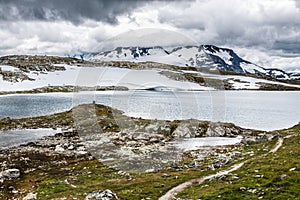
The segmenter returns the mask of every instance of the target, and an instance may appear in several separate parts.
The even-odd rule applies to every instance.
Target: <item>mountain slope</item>
[[[92,54],[89,60],[94,61],[125,61],[142,62],[151,61],[180,66],[190,66],[218,70],[231,71],[239,73],[247,73],[264,75],[279,79],[297,79],[299,75],[291,74],[279,69],[270,69],[259,66],[238,56],[232,49],[222,48],[212,45],[202,45],[198,46],[184,46],[175,48],[171,50],[167,50],[162,47],[157,46],[155,47],[119,47],[111,51]]]

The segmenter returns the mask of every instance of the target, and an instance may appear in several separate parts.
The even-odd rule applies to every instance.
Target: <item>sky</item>
[[[184,0],[170,1],[126,0],[14,0],[0,0],[0,55],[19,54],[73,55],[82,52],[90,52],[99,51],[109,47],[127,45],[156,45],[170,46],[211,44],[232,49],[245,59],[265,67],[274,67],[289,70],[300,70],[300,0]]]

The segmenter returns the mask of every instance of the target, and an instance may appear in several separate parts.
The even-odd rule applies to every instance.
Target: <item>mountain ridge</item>
[[[232,71],[232,72],[243,73],[257,74],[269,76],[278,79],[289,80],[300,79],[300,73],[290,73],[280,69],[263,67],[242,58],[232,49],[220,47],[213,45],[204,45],[194,46],[191,45],[187,46],[179,46],[167,51],[163,46],[143,47],[139,46],[119,47],[115,48],[114,50],[90,54],[89,60],[94,61],[124,61],[141,62],[150,61],[173,65],[204,68],[215,70]]]

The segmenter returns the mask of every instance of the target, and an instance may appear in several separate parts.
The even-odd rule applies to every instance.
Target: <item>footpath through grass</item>
[[[297,135],[284,140],[282,147],[276,152],[261,158],[256,159],[251,162],[246,164],[238,170],[229,175],[212,180],[205,181],[203,184],[193,185],[177,195],[176,197],[194,199],[271,199],[300,199],[300,192],[299,188],[300,184],[300,139],[299,130],[300,126],[299,125],[287,130],[281,131],[281,134],[288,134],[295,133]]]

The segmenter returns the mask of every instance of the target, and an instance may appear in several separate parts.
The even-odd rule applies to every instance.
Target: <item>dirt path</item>
[[[242,167],[244,164],[253,160],[257,158],[252,158],[239,163],[238,163],[232,166],[228,169],[226,170],[220,171],[215,174],[210,175],[194,179],[192,179],[181,184],[175,187],[170,190],[164,195],[159,198],[159,200],[168,200],[175,196],[178,193],[182,191],[186,188],[194,184],[200,184],[204,182],[206,180],[228,174]],[[273,149],[272,149],[267,153],[261,156],[264,156],[271,153],[274,153],[282,146],[284,139],[292,137],[294,135],[290,135],[283,138],[279,138],[276,144]]]

